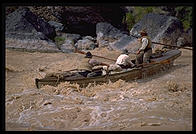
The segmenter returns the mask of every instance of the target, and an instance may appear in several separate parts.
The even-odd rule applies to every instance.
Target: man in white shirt
[[[131,59],[128,55],[128,50],[126,49],[124,49],[122,53],[117,59],[115,64],[119,65],[121,68],[127,68],[135,66],[134,65],[131,60]]]
[[[136,60],[136,65],[138,65],[144,63],[149,63],[150,61],[150,57],[152,54],[152,44],[150,39],[147,35],[147,32],[143,30],[140,31],[141,36],[142,37],[137,40],[142,44],[141,48],[137,51]]]
[[[122,71],[124,69],[130,68],[135,66],[132,62],[130,57],[128,55],[128,50],[126,49],[125,48],[119,57],[118,57],[115,63],[116,64],[111,64],[108,69],[110,71]]]

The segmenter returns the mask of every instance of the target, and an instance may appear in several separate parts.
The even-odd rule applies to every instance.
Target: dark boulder
[[[175,17],[170,16],[162,15],[152,13],[148,13],[150,14],[145,15],[138,23],[134,25],[130,32],[131,35],[137,35],[140,30],[144,29],[147,31],[148,35],[152,40],[152,41],[157,42],[164,43],[170,45],[177,45],[177,41],[179,37],[183,32],[183,26],[180,20],[179,20]],[[154,46],[154,51],[157,47],[157,49],[164,47],[156,44]]]
[[[13,35],[13,33],[27,33],[36,35],[38,36],[33,36],[29,38],[33,39],[39,39],[39,35],[41,34],[35,34],[39,32],[43,34],[41,38],[42,39],[48,39],[53,40],[56,35],[55,28],[53,27],[43,19],[39,17],[34,14],[27,8],[23,7],[24,8],[19,8],[13,12],[6,16],[6,36],[10,37],[9,36],[9,33]],[[44,38],[43,36],[44,34]],[[23,38],[22,36],[21,38]]]

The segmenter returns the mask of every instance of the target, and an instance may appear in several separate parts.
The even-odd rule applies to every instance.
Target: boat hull
[[[127,81],[131,81],[133,80],[145,78],[149,76],[151,76],[160,72],[161,71],[169,69],[173,64],[174,60],[180,56],[181,55],[181,51],[177,50],[171,50],[167,52],[161,57],[150,60],[153,62],[142,67],[137,68],[133,68],[128,70],[112,74],[109,74],[104,76],[100,76],[88,78],[71,78],[65,77],[61,78],[53,77],[48,77],[41,79],[35,79],[35,83],[37,88],[41,88],[42,86],[47,85],[57,86],[59,83],[64,82],[76,83],[80,85],[82,87],[86,87],[89,83],[93,83],[97,84],[106,83],[110,81],[113,82],[118,81],[119,79]]]

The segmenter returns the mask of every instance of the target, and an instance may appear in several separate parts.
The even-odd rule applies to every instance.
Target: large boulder
[[[21,7],[23,8],[18,8],[18,9],[11,13],[6,16],[6,37],[14,37],[15,34],[16,36],[16,38],[20,38],[22,39],[26,38],[33,39],[44,39],[53,40],[56,35],[55,28],[53,27],[43,19],[39,17],[34,14],[27,8],[25,7]],[[21,33],[22,36],[20,37],[18,33]],[[37,33],[42,33],[41,36]],[[33,36],[27,36],[29,35],[35,35]]]
[[[63,32],[81,34],[79,35],[85,36],[89,35],[95,37],[96,35],[96,24],[100,22],[106,22],[110,23],[119,29],[128,31],[126,24],[122,23],[123,19],[126,15],[126,10],[124,7],[116,6],[112,6],[106,5],[102,6],[97,5],[95,6],[28,6],[28,7],[32,13],[33,12],[35,15],[39,16],[48,22],[49,21],[54,21],[63,24],[64,27]],[[18,7],[14,8],[7,8],[6,12],[9,13],[17,8]]]
[[[152,40],[153,42],[157,42],[166,44],[171,45],[177,45],[177,41],[179,37],[183,32],[183,26],[180,20],[179,20],[175,17],[163,15],[152,13],[148,13],[150,14],[145,15],[138,23],[134,25],[130,32],[131,35],[137,35],[140,30],[144,29],[147,31],[148,35]],[[165,46],[161,45],[154,44],[154,50],[159,49],[160,49]]]
[[[131,36],[128,36],[125,32],[118,29],[109,23],[103,22],[99,23],[98,23],[96,27],[97,41],[99,47],[106,47],[112,50],[122,50],[126,48],[127,49],[131,51],[135,51],[140,47],[139,45],[135,45],[133,44],[138,44],[135,38]]]
[[[124,33],[109,23],[105,22],[99,22],[101,23],[97,23],[96,28],[97,40],[97,44],[98,42],[99,47],[108,47],[109,45],[109,48],[111,44],[113,44],[118,40],[125,35]]]

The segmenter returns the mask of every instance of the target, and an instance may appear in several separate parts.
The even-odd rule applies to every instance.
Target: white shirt
[[[121,54],[117,59],[115,64],[120,65],[125,65],[125,66],[129,65],[134,66],[134,65],[131,61],[130,57],[129,56],[125,54]]]
[[[148,39],[146,38],[142,38],[142,45],[140,49],[141,50],[143,50],[147,47],[148,43]]]

